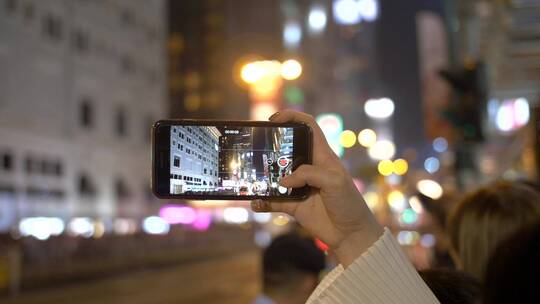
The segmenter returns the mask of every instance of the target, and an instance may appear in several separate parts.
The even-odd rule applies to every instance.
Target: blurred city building
[[[166,30],[165,1],[29,1],[7,0],[0,4],[0,93],[0,153],[2,164],[0,171],[0,231],[16,227],[21,219],[32,217],[55,217],[67,222],[76,217],[82,217],[101,222],[107,232],[114,228],[114,219],[119,217],[138,221],[148,213],[154,200],[149,191],[149,175],[150,127],[154,121],[166,115],[167,105],[164,81],[166,74],[165,48]]]
[[[279,1],[265,0],[260,1],[238,0],[234,1],[226,0],[191,0],[187,1],[169,1],[169,77],[170,109],[172,117],[245,119],[249,117],[250,104],[247,92],[242,86],[239,75],[241,65],[253,59],[277,58],[280,53],[281,21],[278,8]]]

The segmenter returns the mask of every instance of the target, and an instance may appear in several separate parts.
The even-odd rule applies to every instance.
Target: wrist
[[[345,268],[351,264],[371,247],[381,236],[384,232],[384,230],[373,218],[372,222],[363,229],[352,232],[347,234],[340,243],[335,246],[333,250],[339,262]]]

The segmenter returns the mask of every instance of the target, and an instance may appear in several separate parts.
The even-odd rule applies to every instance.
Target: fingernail
[[[281,113],[279,111],[271,115],[268,119],[271,120],[276,117]]]

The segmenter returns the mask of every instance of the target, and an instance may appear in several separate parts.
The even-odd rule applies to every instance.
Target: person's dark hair
[[[475,304],[480,297],[481,293],[481,286],[480,282],[470,275],[464,272],[443,268],[439,269],[434,269],[419,271],[422,278],[440,302],[442,304]]]
[[[279,236],[273,240],[271,244],[265,250],[263,256],[263,281],[265,293],[270,294],[273,292],[294,291],[295,285],[295,279],[302,275],[311,275],[318,276],[321,271],[325,268],[325,255],[315,244],[313,239],[306,238],[294,233]]]
[[[485,281],[485,286],[483,294],[485,304],[511,303],[540,303],[540,281],[538,277],[540,273],[540,221],[536,221],[535,224],[528,226],[514,234],[508,239],[500,243],[496,249],[494,254],[489,261],[486,272]]]

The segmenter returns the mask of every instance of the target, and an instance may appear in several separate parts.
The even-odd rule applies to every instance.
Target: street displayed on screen
[[[291,173],[293,160],[293,128],[229,126],[171,126],[170,147],[170,194],[201,195],[265,196],[281,196],[290,194],[291,189],[280,186],[279,182],[281,178]]]

